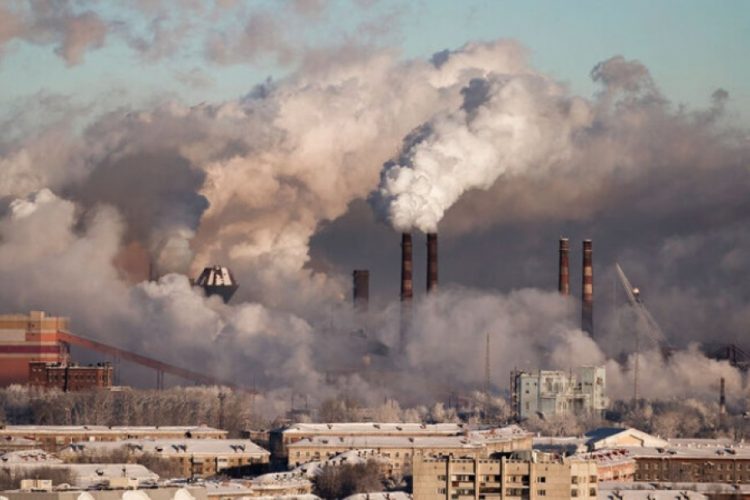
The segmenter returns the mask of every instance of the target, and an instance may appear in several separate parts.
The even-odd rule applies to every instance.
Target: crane
[[[645,334],[645,340],[653,346],[657,347],[664,353],[670,350],[666,341],[666,337],[658,324],[646,307],[641,297],[639,289],[633,286],[618,263],[615,263],[615,268],[620,282],[625,291],[628,302],[635,311],[637,315],[639,323],[636,328],[635,343],[634,374],[634,391],[633,396],[634,404],[638,399],[638,381],[639,359],[641,345],[641,333]]]

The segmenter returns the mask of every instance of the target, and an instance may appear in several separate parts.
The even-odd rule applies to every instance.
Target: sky
[[[679,386],[684,394],[712,398],[721,375],[731,391],[747,390],[747,379],[726,363],[704,356],[731,342],[746,347],[750,321],[750,125],[749,3],[740,1],[522,2],[518,1],[270,0],[10,0],[0,3],[0,272],[0,312],[40,310],[71,317],[76,333],[228,379],[253,380],[287,404],[290,390],[323,398],[348,390],[380,403],[385,395],[423,403],[435,383],[466,389],[483,383],[483,371],[464,359],[482,359],[487,331],[492,334],[497,391],[505,390],[511,367],[568,369],[583,361],[605,365],[616,397],[630,394],[634,334],[649,335],[619,292],[613,264],[619,262],[678,354],[665,361],[655,340],[640,363],[652,397],[672,397]],[[188,281],[212,263],[229,266],[241,286],[229,305],[205,296]],[[594,239],[594,336],[580,331],[580,241]],[[400,234],[414,233],[414,321],[399,321]],[[440,286],[434,294],[425,294],[424,232],[439,232]],[[351,270],[370,269],[371,303],[365,318],[351,311]],[[557,246],[560,235],[571,240],[571,297],[557,294]],[[330,383],[331,373],[346,373],[344,386]],[[394,378],[373,378],[369,370],[391,373]],[[383,345],[400,355],[383,357]]]
[[[60,33],[5,39],[0,67],[0,106],[6,111],[24,98],[42,93],[66,95],[84,103],[106,99],[109,105],[136,105],[165,94],[190,104],[236,98],[267,78],[278,78],[293,70],[301,60],[293,51],[335,44],[370,44],[397,49],[404,57],[425,57],[447,48],[456,48],[471,40],[517,39],[528,48],[534,65],[586,96],[595,91],[588,73],[597,62],[618,54],[648,65],[658,84],[676,105],[703,106],[718,87],[730,92],[737,120],[747,124],[750,119],[750,94],[745,83],[750,79],[750,64],[746,63],[746,47],[750,46],[750,5],[743,1],[706,2],[697,0],[610,2],[587,0],[575,2],[536,1],[426,0],[415,1],[295,0],[205,2],[201,1],[74,1],[42,0],[54,11],[93,12],[110,25],[104,42],[89,45],[74,63],[54,53],[60,39]],[[264,25],[266,39],[247,40],[246,56],[229,58],[221,62],[206,56],[206,41],[220,33],[232,33],[254,18]],[[273,43],[288,44],[288,54],[280,54]]]

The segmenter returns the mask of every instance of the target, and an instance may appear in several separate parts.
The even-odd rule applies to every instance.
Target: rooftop
[[[251,455],[259,456],[271,454],[266,450],[247,439],[188,439],[184,440],[164,439],[128,439],[120,441],[84,441],[73,443],[65,448],[61,453],[70,453],[99,452],[119,449],[125,447],[131,450],[140,452],[169,455],[180,454],[192,455],[201,454],[211,455],[222,454]]]

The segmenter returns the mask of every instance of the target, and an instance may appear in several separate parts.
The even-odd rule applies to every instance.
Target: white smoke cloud
[[[395,163],[385,165],[378,193],[386,211],[386,217],[397,230],[406,231],[416,228],[426,232],[434,232],[445,213],[464,193],[472,189],[489,189],[503,175],[524,174],[531,170],[537,174],[548,173],[554,165],[570,157],[573,135],[578,128],[590,125],[591,111],[584,100],[568,96],[560,85],[528,68],[509,64],[510,68],[493,68],[486,77],[474,79],[463,90],[464,102],[460,109],[437,116],[425,124],[426,134],[407,146]]]

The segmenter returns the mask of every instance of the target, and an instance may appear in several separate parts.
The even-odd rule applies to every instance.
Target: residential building
[[[606,372],[604,366],[585,366],[569,372],[541,370],[535,372],[513,371],[511,375],[511,391],[513,411],[520,420],[535,416],[545,418],[561,415],[575,415],[600,414],[610,405],[606,393]]]
[[[426,436],[370,435],[324,436],[308,437],[288,445],[288,466],[292,468],[308,462],[324,460],[344,452],[354,450],[368,450],[388,461],[389,465],[384,472],[389,475],[400,476],[412,474],[412,460],[417,456],[448,455],[484,458],[498,452],[507,452],[531,448],[532,435],[515,425],[502,428],[479,431],[466,431],[463,435],[451,436]]]
[[[288,460],[288,452],[287,447],[291,444],[306,439],[322,437],[381,437],[385,436],[402,437],[427,437],[456,436],[464,434],[469,428],[463,424],[448,423],[434,424],[412,423],[346,422],[348,423],[300,423],[273,430],[269,434],[270,450],[275,461],[286,464]]]
[[[3,491],[1,495],[9,500],[119,500],[127,499],[150,500],[208,500],[206,489],[201,487],[164,487],[140,489],[125,488],[102,489],[92,489],[83,491],[76,489],[53,491]],[[124,492],[123,489],[130,490]]]
[[[248,440],[220,439],[181,439],[167,440],[131,439],[117,442],[109,441],[90,442],[86,441],[71,444],[60,452],[60,456],[91,455],[95,456],[119,450],[123,448],[133,455],[150,454],[176,462],[180,467],[181,477],[207,477],[223,471],[227,471],[257,464],[268,464],[270,453]]]
[[[428,500],[469,498],[489,500],[510,498],[541,499],[545,500],[578,498],[585,499],[596,498],[598,493],[596,465],[592,461],[573,459],[561,459],[549,454],[528,450],[508,454],[499,458],[456,458],[448,456],[436,457],[416,457],[414,461],[413,478],[413,493],[415,499]]]

